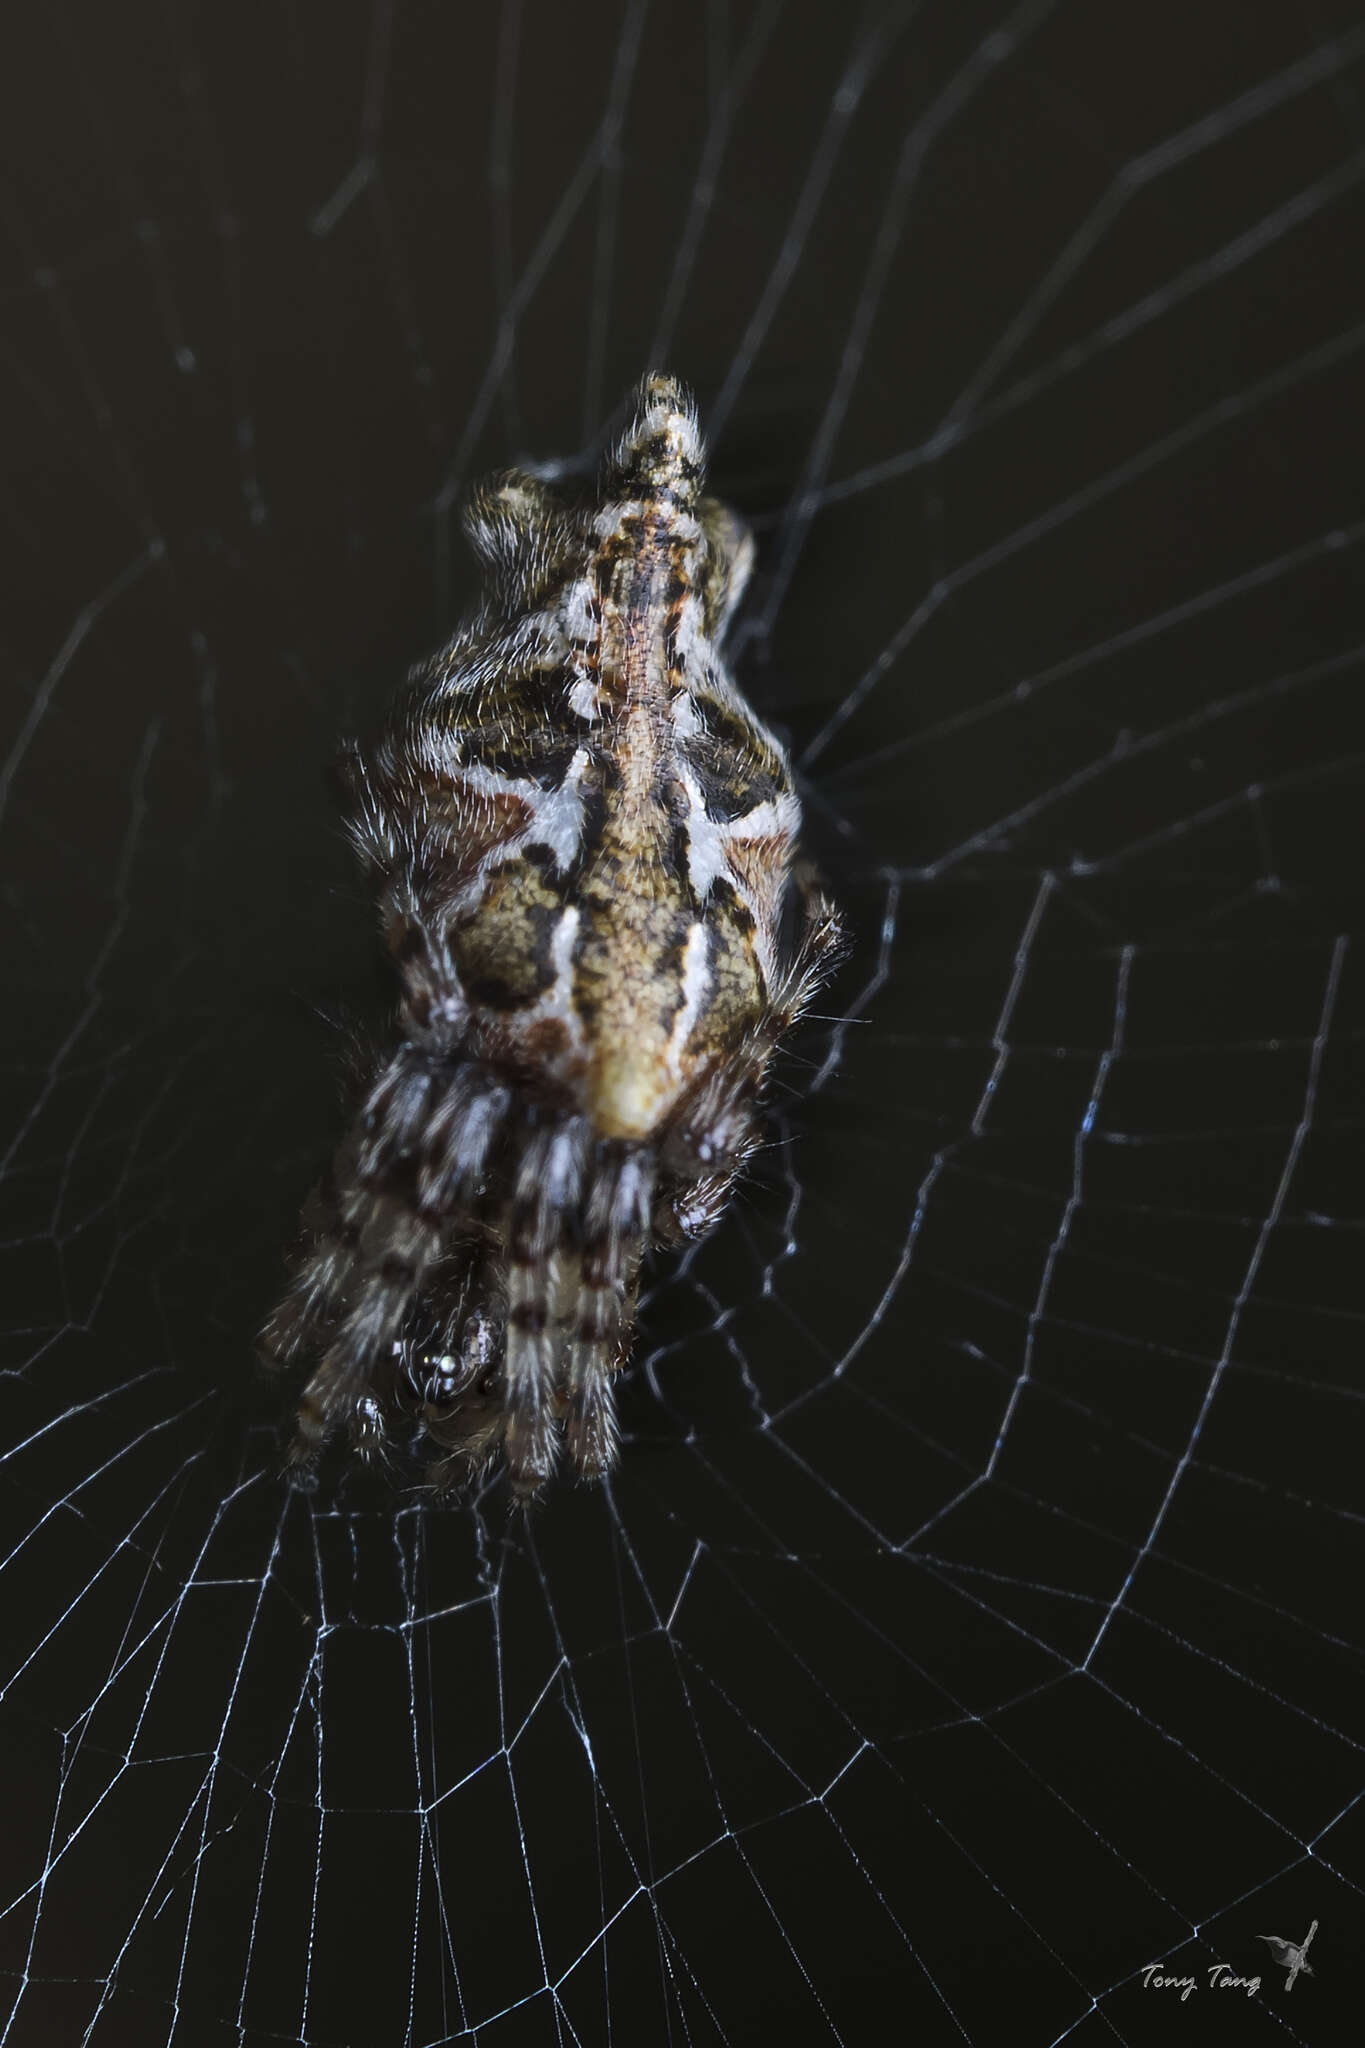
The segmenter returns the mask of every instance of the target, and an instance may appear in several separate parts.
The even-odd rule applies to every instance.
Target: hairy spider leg
[[[271,1361],[285,1366],[341,1316],[358,1273],[362,1242],[373,1226],[375,1204],[388,1164],[420,1130],[434,1078],[430,1066],[406,1047],[384,1064],[303,1219],[314,1238],[297,1260],[285,1295],[261,1333],[260,1344]]]
[[[633,1149],[612,1157],[593,1185],[588,1204],[578,1285],[573,1306],[565,1391],[567,1402],[566,1438],[570,1454],[582,1477],[599,1478],[613,1466],[617,1443],[614,1384],[632,1325],[639,1264],[648,1235],[654,1170],[650,1154]]]
[[[335,1283],[347,1301],[334,1336],[302,1394],[291,1464],[306,1467],[315,1461],[329,1433],[341,1421],[356,1416],[362,1442],[370,1438],[369,1416],[360,1410],[375,1359],[389,1356],[425,1279],[449,1248],[452,1218],[476,1197],[489,1151],[500,1130],[511,1096],[507,1089],[488,1085],[476,1068],[443,1069],[408,1046],[382,1072],[343,1151],[351,1178],[341,1189],[341,1214],[348,1223],[349,1268]],[[303,1261],[304,1282],[320,1255],[332,1260],[327,1240]]]
[[[535,1491],[552,1472],[558,1445],[554,1411],[555,1372],[560,1341],[556,1317],[562,1277],[562,1243],[565,1219],[578,1209],[591,1132],[588,1120],[580,1115],[531,1134],[521,1159],[504,1226],[507,1305],[505,1364],[507,1421],[506,1458],[512,1488],[522,1496]]]

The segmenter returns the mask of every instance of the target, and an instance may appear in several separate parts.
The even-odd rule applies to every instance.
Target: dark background
[[[0,2041],[409,2048],[422,2044],[1333,2042],[1356,2038],[1365,1979],[1361,1878],[1361,892],[1365,31],[1345,4],[709,5],[55,5],[13,20],[3,108],[3,710],[5,1488],[0,1499]],[[497,1486],[445,1514],[343,1475],[306,1500],[278,1481],[280,1391],[255,1377],[251,1347],[299,1201],[336,1130],[340,1020],[387,1000],[370,917],[331,811],[325,764],[451,624],[472,583],[452,523],[466,481],[509,458],[589,458],[625,387],[652,365],[693,382],[715,447],[715,484],[760,526],[762,569],[737,640],[740,677],[803,759],[813,837],[857,932],[857,952],[782,1069],[762,1172],[712,1244],[654,1273],[612,1489],[560,1487],[523,1523]],[[1301,1938],[1315,1918],[1314,1971],[1287,1994],[1259,1934]],[[1149,1964],[1199,1977],[1193,1997],[1142,1984]],[[1211,1991],[1219,1959],[1262,1989]]]

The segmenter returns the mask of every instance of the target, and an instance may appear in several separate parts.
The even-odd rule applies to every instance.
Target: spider
[[[440,1456],[429,1472],[438,1487],[478,1473],[502,1451],[514,1494],[529,1498],[550,1476],[562,1443],[580,1476],[602,1477],[618,1453],[612,1381],[628,1355],[642,1255],[702,1237],[717,1222],[758,1139],[758,1096],[775,1049],[832,968],[843,941],[839,916],[795,848],[801,815],[785,750],[745,703],[717,652],[753,564],[753,538],[736,514],[702,492],[705,453],[691,398],[673,378],[653,375],[636,388],[631,423],[606,459],[597,495],[577,498],[522,471],[501,472],[474,490],[462,522],[485,577],[481,606],[412,683],[377,747],[343,749],[349,832],[373,884],[402,993],[396,1045],[372,1066],[358,1112],[304,1218],[305,1240],[261,1343],[271,1362],[309,1365],[290,1460],[305,1478],[338,1427],[362,1450],[378,1451],[396,1417],[416,1414]]]

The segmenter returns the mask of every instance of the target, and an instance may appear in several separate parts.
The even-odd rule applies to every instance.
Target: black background
[[[1360,1621],[1360,883],[1365,33],[1343,4],[753,6],[68,5],[13,27],[4,98],[4,766],[4,1307],[2,2038],[5,2044],[550,2043],[1344,2041],[1362,1996]],[[250,1348],[300,1199],[335,1130],[340,1020],[382,1011],[387,987],[324,778],[338,734],[367,727],[471,590],[452,517],[468,479],[511,458],[589,459],[623,390],[654,364],[693,383],[714,442],[714,483],[760,527],[761,572],[737,639],[740,676],[804,761],[812,834],[858,934],[856,954],[783,1069],[763,1171],[713,1243],[654,1274],[611,1492],[560,1488],[523,1524],[497,1487],[447,1513],[343,1475],[309,1501],[278,1482],[280,1392],[256,1378]],[[1258,1935],[1301,1937],[1315,1918],[1314,1971],[1288,1994]],[[1209,1989],[1219,1959],[1261,1991]],[[1142,1983],[1154,1961],[1196,1994]]]

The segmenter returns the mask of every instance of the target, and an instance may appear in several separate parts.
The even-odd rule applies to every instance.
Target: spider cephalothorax
[[[551,1473],[561,1436],[582,1475],[601,1476],[616,1456],[612,1381],[628,1350],[639,1266],[646,1247],[698,1238],[717,1220],[756,1137],[756,1102],[773,1050],[827,972],[841,938],[835,910],[795,860],[799,810],[785,753],[739,695],[716,650],[752,566],[752,539],[734,513],[700,494],[704,452],[690,400],[672,379],[651,376],[638,387],[634,419],[607,462],[598,496],[577,502],[520,471],[497,475],[473,494],[464,527],[486,573],[483,606],[423,670],[377,749],[346,753],[353,838],[373,878],[402,993],[397,1048],[379,1064],[314,1209],[289,1288],[262,1336],[273,1359],[310,1361],[293,1456],[307,1466],[341,1423],[361,1445],[379,1441],[394,1415],[415,1409],[442,1455],[433,1476],[448,1482],[503,1450],[514,1489],[528,1495]],[[795,943],[782,942],[791,894],[800,898]]]

